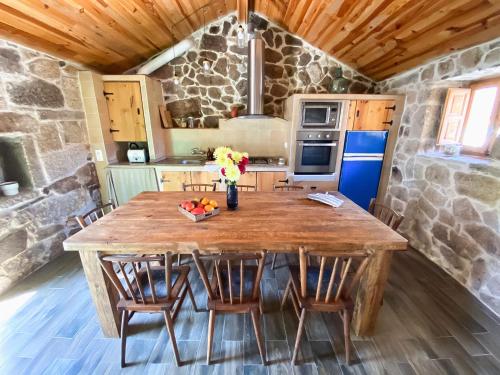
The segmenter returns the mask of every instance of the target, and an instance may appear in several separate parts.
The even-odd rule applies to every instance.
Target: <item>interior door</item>
[[[273,187],[276,183],[276,185],[280,185],[287,184],[287,176],[286,172],[259,172],[257,175],[257,191],[271,192],[273,191]]]
[[[140,85],[140,82],[104,82],[104,92],[108,109],[111,127],[110,130],[113,140],[119,142],[147,142]]]
[[[388,130],[392,124],[392,118],[395,108],[395,100],[357,100],[355,101],[351,101],[351,105],[349,115],[348,130]]]
[[[164,172],[161,172],[161,177],[162,191],[183,191],[182,187],[183,183],[190,184],[191,182],[191,176],[190,172],[186,171],[182,172],[175,172],[168,171]]]

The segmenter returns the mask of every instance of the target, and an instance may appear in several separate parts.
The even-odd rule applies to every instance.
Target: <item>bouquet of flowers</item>
[[[235,151],[228,147],[218,147],[214,152],[215,161],[217,165],[221,167],[220,172],[222,176],[226,179],[229,185],[236,185],[241,175],[246,172],[246,166],[248,165],[249,161],[248,153]]]

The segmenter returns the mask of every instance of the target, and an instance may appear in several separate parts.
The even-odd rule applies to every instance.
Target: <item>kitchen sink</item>
[[[194,157],[168,157],[163,159],[156,162],[154,163],[156,164],[177,165],[202,165],[206,162],[204,158]]]

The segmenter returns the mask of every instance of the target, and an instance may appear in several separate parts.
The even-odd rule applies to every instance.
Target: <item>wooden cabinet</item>
[[[395,100],[354,100],[350,102],[349,115],[347,130],[388,130],[392,123],[392,117],[395,110]]]
[[[116,82],[110,81],[104,83],[104,94],[106,98],[110,122],[110,130],[113,141],[122,142],[145,142],[147,141],[144,115],[140,84],[139,82]]]
[[[273,192],[273,185],[281,185],[287,183],[287,172],[257,172],[257,190],[262,191]]]
[[[257,188],[257,172],[246,172],[245,174],[241,175],[239,182],[238,180],[238,185],[243,185],[256,186]]]
[[[216,190],[219,191],[223,191],[224,187],[221,182],[222,182],[218,172],[191,172],[191,183],[194,184],[211,184],[215,182],[216,184]]]
[[[178,172],[170,171],[165,171],[161,172],[161,179],[160,179],[162,191],[182,191],[182,183],[191,184],[191,175],[189,171],[182,171]]]
[[[299,181],[297,182],[293,182],[293,185],[296,185],[303,186],[305,191],[310,192],[317,192],[334,191],[338,190],[337,187],[337,183],[334,181]]]

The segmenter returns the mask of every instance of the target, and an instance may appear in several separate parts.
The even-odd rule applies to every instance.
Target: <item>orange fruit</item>
[[[215,207],[213,208],[217,208],[218,206],[218,205],[217,201],[214,200],[210,200],[209,203],[209,205]]]
[[[201,203],[204,205],[208,205],[210,201],[208,198],[204,197],[201,199]]]
[[[208,212],[212,211],[216,208],[215,207],[209,204],[210,205],[206,205],[204,208],[205,211]]]

